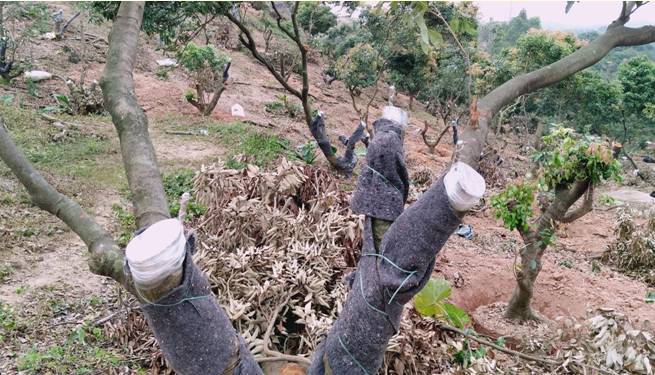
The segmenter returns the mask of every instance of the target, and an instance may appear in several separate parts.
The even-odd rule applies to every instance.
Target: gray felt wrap
[[[403,147],[402,128],[400,124],[385,119],[381,119],[374,122],[375,138],[367,150],[367,162],[362,168],[357,187],[353,194],[351,205],[353,212],[389,221],[395,220],[403,210],[409,190],[409,179],[404,160]]]
[[[184,263],[184,274],[182,284],[154,303],[141,306],[146,318],[168,362],[178,374],[191,375],[247,374],[251,375],[262,374],[261,369],[255,361],[242,339],[240,339],[224,311],[217,304],[215,298],[211,293],[208,282],[192,260],[193,240],[187,242],[187,254]],[[184,300],[199,296],[208,296],[203,298]]]
[[[369,164],[377,166],[386,179],[360,178],[357,190],[359,197],[353,197],[353,205],[357,202],[359,211],[368,215],[365,222],[363,251],[354,276],[352,286],[342,312],[324,342],[320,344],[314,355],[309,374],[325,374],[324,359],[326,355],[332,374],[375,374],[380,366],[390,338],[397,332],[404,305],[426,284],[432,273],[437,253],[460,223],[448,200],[442,178],[438,180],[421,196],[419,200],[403,212],[402,205],[398,208],[385,194],[377,195],[379,191],[390,193],[390,190],[378,185],[407,174],[402,161],[402,138],[398,142],[389,139],[391,135],[377,133],[367,156]],[[400,214],[385,234],[379,249],[375,249],[372,233],[372,217],[394,220],[394,215],[386,216],[397,212]],[[377,142],[386,147],[378,149],[374,148]],[[381,212],[374,208],[379,206],[388,208]],[[400,192],[400,197],[406,196],[406,190]],[[394,157],[389,159],[385,153],[391,153]]]

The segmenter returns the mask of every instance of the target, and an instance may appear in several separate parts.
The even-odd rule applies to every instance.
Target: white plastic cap
[[[185,246],[186,242],[183,225],[178,219],[166,219],[152,225],[129,242],[126,248],[126,256],[135,284],[142,286],[153,286],[162,281],[171,274],[179,270],[185,257]]]
[[[444,178],[444,183],[448,197],[452,207],[456,210],[462,212],[467,211],[475,206],[483,196],[486,188],[486,184],[484,178],[476,171],[467,164],[462,162],[455,162]]]
[[[404,126],[408,124],[409,120],[409,116],[405,111],[398,107],[392,106],[384,106],[383,111],[382,118],[394,121]]]

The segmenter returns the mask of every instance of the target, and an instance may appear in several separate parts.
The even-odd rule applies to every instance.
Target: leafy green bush
[[[492,197],[491,204],[494,209],[494,213],[496,217],[502,219],[505,227],[511,230],[518,229],[527,230],[529,226],[528,222],[529,218],[533,216],[533,209],[535,186],[527,183],[521,183],[508,186],[504,191]]]
[[[195,171],[188,169],[183,169],[163,176],[163,182],[165,194],[166,194],[170,209],[170,213],[172,217],[177,217],[180,209],[180,198],[184,192],[188,192],[192,194],[187,206],[187,213],[186,220],[201,216],[206,211],[206,207],[196,202],[195,197],[192,193],[193,189],[193,179],[195,176]]]
[[[224,74],[230,63],[230,57],[225,53],[217,50],[213,47],[208,45],[204,46],[199,46],[191,42],[177,53],[177,58],[180,65],[184,70],[196,91],[196,95],[185,94],[185,99],[190,103],[200,110],[203,115],[209,115],[215,107],[224,89]]]
[[[549,133],[543,137],[543,150],[534,155],[534,159],[541,166],[541,176],[540,183],[544,190],[552,190],[559,187],[565,187],[576,181],[590,181],[593,185],[603,180],[613,179],[620,183],[621,180],[621,167],[619,161],[614,159],[610,145],[595,137],[578,135],[574,130],[557,125]]]

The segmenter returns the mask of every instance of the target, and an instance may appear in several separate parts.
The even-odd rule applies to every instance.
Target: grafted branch
[[[570,223],[582,217],[593,210],[593,196],[594,188],[592,184],[590,184],[585,194],[584,199],[581,206],[576,209],[566,213],[557,220],[563,223]]]
[[[136,53],[144,6],[144,2],[122,2],[110,33],[107,60],[101,83],[106,108],[110,114],[119,136],[123,161],[130,189],[133,195],[133,202],[137,225],[141,227],[146,227],[158,221],[169,218],[169,209],[148,128],[148,121],[136,98],[132,73],[136,57]]]
[[[54,215],[60,219],[68,226],[85,242],[91,253],[89,263],[91,271],[100,275],[111,277],[129,290],[132,290],[123,270],[123,253],[109,233],[86,213],[78,204],[59,192],[46,181],[40,173],[36,171],[20,150],[16,147],[6,129],[2,120],[0,118],[0,157],[7,165],[20,182],[27,190],[33,202],[40,208]]]

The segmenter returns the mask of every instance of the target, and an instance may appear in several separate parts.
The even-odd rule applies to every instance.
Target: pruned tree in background
[[[313,116],[309,98],[309,84],[308,71],[307,48],[304,43],[300,30],[297,16],[300,3],[294,3],[290,16],[291,26],[278,8],[275,2],[271,2],[271,7],[274,12],[278,28],[295,44],[301,55],[301,63],[300,68],[302,85],[301,89],[294,88],[259,50],[252,34],[251,29],[238,13],[238,7],[233,7],[225,13],[229,20],[235,24],[241,32],[239,38],[243,46],[247,48],[258,61],[263,64],[282,86],[292,95],[299,99],[302,105],[306,124],[309,128],[320,149],[330,164],[337,170],[346,174],[351,174],[356,163],[356,157],[354,152],[347,152],[341,157],[336,156],[336,149],[331,143],[325,131],[325,124],[323,116]],[[351,137],[356,142],[364,136],[362,130],[359,125]],[[352,141],[350,146],[355,147]]]
[[[186,100],[200,111],[202,115],[207,116],[211,115],[225,89],[227,80],[229,78],[230,58],[226,53],[216,50],[213,46],[199,46],[190,41],[186,46],[179,51],[177,55],[178,63],[184,68],[185,72],[190,79],[195,89],[195,93],[189,90],[185,95]]]

